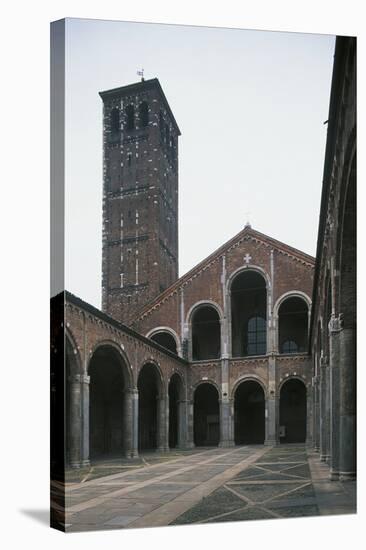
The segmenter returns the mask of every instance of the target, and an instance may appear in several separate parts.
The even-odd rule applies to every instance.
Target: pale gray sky
[[[255,31],[108,21],[67,19],[66,31],[66,288],[97,307],[101,306],[102,180],[102,102],[97,92],[139,81],[136,70],[143,67],[146,79],[158,77],[182,133],[179,144],[179,275],[183,274],[244,227],[248,210],[253,228],[315,256],[326,135],[331,77],[335,37],[327,35]]]

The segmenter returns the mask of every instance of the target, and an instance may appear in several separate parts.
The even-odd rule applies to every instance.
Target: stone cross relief
[[[244,261],[246,264],[248,266],[252,258],[248,253],[246,253],[243,259],[244,259]]]

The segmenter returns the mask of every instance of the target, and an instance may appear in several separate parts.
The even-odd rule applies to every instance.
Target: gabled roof
[[[142,317],[157,304],[178,290],[181,286],[185,285],[188,281],[197,275],[197,273],[208,267],[209,265],[242,241],[248,238],[258,241],[272,249],[275,249],[281,253],[290,257],[310,267],[314,267],[315,263],[315,258],[295,248],[290,246],[251,228],[248,224],[246,227],[203,260],[176,281],[152,301],[142,308],[136,317],[136,321]]]

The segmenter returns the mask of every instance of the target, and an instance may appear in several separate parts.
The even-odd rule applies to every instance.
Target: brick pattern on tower
[[[104,104],[103,121],[103,147],[104,151],[102,289],[102,309],[114,318],[126,324],[130,324],[136,313],[174,282],[178,275],[178,138],[180,131],[158,80],[153,79],[99,93]]]

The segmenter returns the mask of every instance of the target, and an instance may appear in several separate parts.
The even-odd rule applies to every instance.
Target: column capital
[[[338,316],[332,315],[328,325],[329,331],[332,335],[332,333],[337,333],[343,330],[343,315],[341,312]]]
[[[73,374],[68,377],[68,381],[72,384],[89,384],[90,382],[90,376],[83,374]]]

